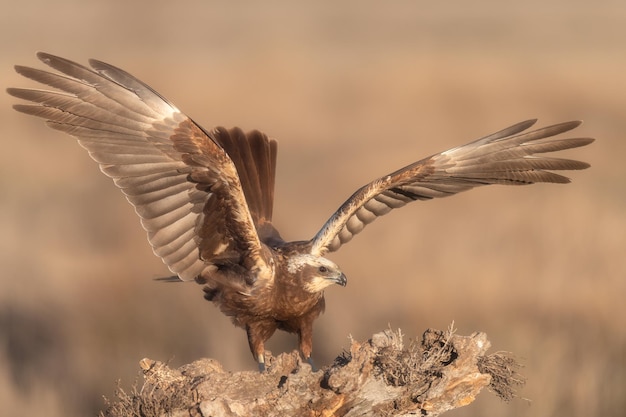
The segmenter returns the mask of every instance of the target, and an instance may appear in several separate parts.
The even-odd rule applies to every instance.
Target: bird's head
[[[319,292],[323,290],[327,287],[333,284],[338,284],[344,287],[347,283],[347,279],[345,275],[335,263],[325,258],[308,254],[293,256],[288,261],[287,268],[290,273],[296,276],[301,280],[303,288],[308,292],[313,293]]]

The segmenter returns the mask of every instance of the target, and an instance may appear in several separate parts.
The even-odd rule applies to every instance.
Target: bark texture
[[[376,334],[367,342],[352,341],[350,349],[338,356],[333,364],[316,372],[294,352],[282,354],[275,358],[268,354],[268,372],[226,372],[216,360],[202,359],[174,370],[159,361],[144,359],[139,363],[144,373],[143,386],[128,393],[118,388],[117,397],[101,415],[118,417],[139,416],[200,416],[204,417],[281,416],[347,416],[404,416],[408,415],[437,416],[449,410],[470,404],[484,387],[488,387],[506,401],[514,397],[514,386],[523,384],[523,379],[517,372],[519,365],[508,355],[500,352],[490,355],[485,354],[490,345],[485,333],[475,333],[469,336],[456,336],[452,330],[443,331],[428,329],[422,337],[405,347],[401,331],[387,330]]]

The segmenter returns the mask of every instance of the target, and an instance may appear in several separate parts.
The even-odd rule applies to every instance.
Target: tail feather
[[[247,203],[258,230],[264,223],[270,223],[272,218],[277,150],[277,143],[259,131],[243,132],[240,128],[226,129],[218,126],[211,134],[215,141],[222,146],[235,165],[237,170]]]

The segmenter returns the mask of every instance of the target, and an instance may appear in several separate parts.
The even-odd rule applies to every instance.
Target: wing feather
[[[16,71],[28,78],[58,90],[8,88],[10,95],[35,103],[14,105],[17,111],[47,119],[48,126],[77,137],[80,144],[99,165],[103,173],[112,178],[135,208],[154,251],[172,271],[184,280],[195,279],[205,268],[213,266],[212,250],[214,246],[236,248],[230,260],[220,256],[220,262],[238,263],[251,270],[267,268],[260,254],[262,247],[254,225],[234,163],[214,138],[147,85],[122,70],[100,61],[90,60],[91,68],[49,54],[39,53],[38,58],[59,73],[16,65]],[[211,213],[215,200],[220,202],[219,207]]]
[[[550,171],[586,169],[590,164],[578,161],[544,156],[539,154],[584,146],[592,142],[592,138],[551,138],[556,135],[569,131],[580,125],[578,121],[562,123],[531,131],[525,131],[537,121],[528,120],[469,143],[432,156],[409,165],[393,173],[378,179],[358,190],[334,213],[310,242],[311,254],[321,255],[336,250],[351,239],[377,218],[384,215],[413,201],[445,197],[479,186],[491,184],[523,185],[539,182],[568,183],[570,179]]]

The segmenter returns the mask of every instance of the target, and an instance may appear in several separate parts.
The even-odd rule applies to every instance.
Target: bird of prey
[[[140,218],[154,252],[181,281],[194,280],[204,285],[205,298],[215,303],[236,325],[246,330],[250,349],[262,372],[265,368],[264,344],[277,329],[297,334],[302,357],[311,362],[313,322],[324,311],[324,289],[333,284],[346,285],[346,276],[335,263],[325,257],[327,253],[336,251],[377,218],[414,201],[445,197],[479,186],[493,184],[520,185],[540,182],[567,183],[569,179],[552,171],[586,169],[587,163],[541,155],[545,153],[584,146],[592,142],[592,138],[552,138],[579,126],[578,120],[528,131],[536,120],[524,121],[475,141],[425,158],[372,181],[351,195],[309,240],[290,242],[284,241],[272,223],[277,143],[259,131],[245,132],[238,128],[203,128],[147,85],[121,69],[97,60],[89,60],[91,68],[45,53],[37,53],[38,58],[57,72],[16,65],[16,72],[55,90],[12,88],[7,90],[9,94],[33,103],[14,105],[15,110],[46,119],[49,126],[72,135],[122,191]]]

